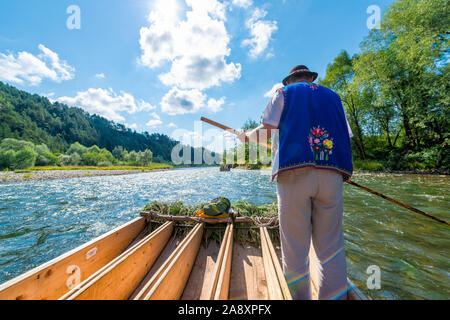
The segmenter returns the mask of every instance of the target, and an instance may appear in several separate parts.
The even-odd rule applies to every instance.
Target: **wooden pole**
[[[450,225],[447,221],[443,220],[432,215],[424,212],[418,209],[394,199],[387,196],[374,190],[359,184],[350,180],[345,181],[352,185],[362,189],[368,192],[378,196],[388,201],[398,205],[409,210],[427,217],[432,219],[438,222],[442,223],[446,225]]]
[[[201,121],[208,123],[219,128],[236,135],[240,135],[238,134],[242,133],[229,127],[214,121],[204,117],[201,117]],[[265,143],[259,142],[259,141],[256,143],[270,150],[271,150],[271,146]]]
[[[151,212],[144,211],[140,212],[141,216],[147,217],[150,219],[154,218],[155,219],[159,219],[171,221],[182,221],[186,222],[191,221],[193,222],[213,224],[222,223],[231,223],[231,218],[204,218],[184,216],[161,215]],[[271,218],[262,218],[258,217],[256,222],[264,224],[274,223],[277,221],[277,217]],[[236,217],[235,220],[236,223],[252,223],[256,221],[250,217]]]
[[[344,181],[352,185],[362,189],[366,191],[398,205],[409,210],[434,220],[440,223],[444,224],[448,226],[450,225],[450,223],[446,221],[424,212],[409,205],[403,203],[397,200],[393,199],[378,192],[367,187],[361,185],[350,180]],[[202,117],[201,116],[201,120],[222,129],[237,135],[241,133],[226,126],[209,119]],[[257,142],[261,145],[265,146],[270,149],[272,148],[265,144]]]

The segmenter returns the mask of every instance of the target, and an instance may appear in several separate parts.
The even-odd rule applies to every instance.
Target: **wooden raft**
[[[260,227],[261,248],[241,245],[233,242],[234,224],[227,223],[220,246],[213,242],[206,247],[201,244],[206,221],[198,220],[187,235],[182,238],[175,236],[175,221],[167,221],[151,232],[149,217],[140,217],[38,267],[5,283],[0,286],[0,300],[42,299],[55,300],[121,300],[125,299],[142,300],[176,300],[180,299],[197,300],[225,300],[229,299],[270,300],[292,300],[291,295],[280,265],[280,253],[275,248],[265,227]],[[365,299],[361,292],[354,288],[347,294],[350,299]]]

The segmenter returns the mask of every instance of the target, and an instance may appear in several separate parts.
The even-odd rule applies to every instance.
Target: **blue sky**
[[[158,132],[170,135],[177,129],[194,130],[194,122],[203,115],[239,129],[248,118],[259,120],[269,99],[267,94],[296,64],[304,64],[323,77],[327,66],[343,48],[351,54],[358,52],[360,43],[369,32],[366,21],[371,16],[367,12],[368,6],[377,5],[383,14],[393,0],[283,0],[274,1],[240,0],[126,0],[44,0],[38,1],[16,0],[0,2],[0,80],[26,91],[48,96],[52,100],[58,100],[70,105],[75,105],[126,125],[138,131]],[[80,29],[68,29],[67,22],[74,12],[66,13],[70,5],[79,6]]]

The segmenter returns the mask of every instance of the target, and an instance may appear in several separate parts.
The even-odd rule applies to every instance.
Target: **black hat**
[[[311,72],[306,66],[302,65],[297,65],[290,71],[288,76],[284,78],[282,82],[285,86],[287,85],[287,81],[293,74],[302,73],[308,74],[314,77],[313,82],[318,77],[318,73],[314,72]]]

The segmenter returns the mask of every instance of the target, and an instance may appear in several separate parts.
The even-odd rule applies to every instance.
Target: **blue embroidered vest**
[[[328,169],[337,171],[344,175],[345,180],[353,174],[352,156],[349,133],[343,107],[339,95],[327,88],[308,82],[299,82],[287,86],[281,89],[284,94],[284,108],[280,119],[279,130],[279,147],[277,156],[278,168],[273,174],[272,181],[280,172],[305,167],[313,167],[319,169]]]

